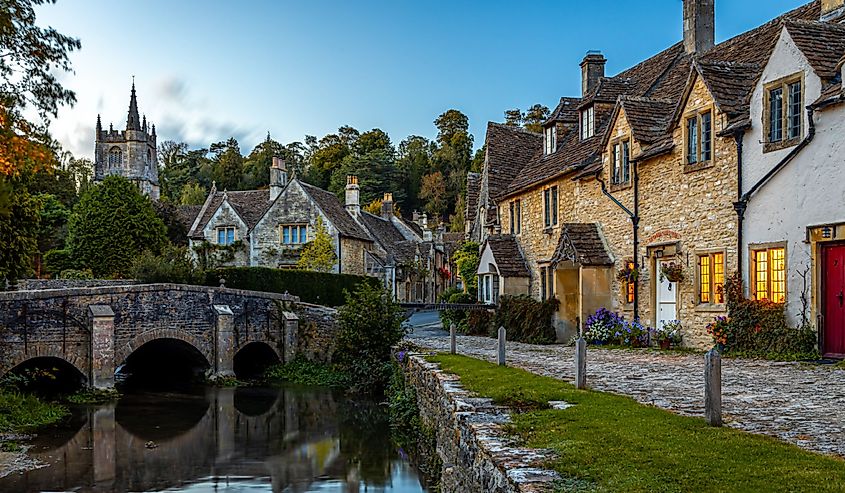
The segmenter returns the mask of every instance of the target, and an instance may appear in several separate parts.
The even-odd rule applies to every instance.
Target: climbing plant
[[[307,243],[303,249],[297,265],[300,269],[321,272],[331,272],[337,262],[337,257],[332,239],[322,220],[322,218],[318,216],[315,226],[315,236],[313,240]]]

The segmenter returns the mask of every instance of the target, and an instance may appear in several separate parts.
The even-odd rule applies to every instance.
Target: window
[[[686,164],[691,165],[699,163],[706,163],[712,159],[712,113],[707,111],[687,118],[685,127],[686,141]]]
[[[510,230],[511,234],[521,234],[521,200],[515,200],[510,203]]]
[[[541,281],[541,289],[540,296],[541,300],[550,299],[554,297],[554,269],[550,267],[543,267],[540,269]]]
[[[594,106],[589,107],[581,111],[581,140],[589,138],[593,136],[595,131],[594,126]]]
[[[281,243],[287,245],[297,245],[307,243],[307,225],[282,225],[280,227]]]
[[[698,300],[699,304],[721,304],[725,303],[724,296],[725,266],[725,258],[723,252],[718,252],[698,255]]]
[[[558,186],[553,186],[543,191],[544,207],[544,224],[546,228],[553,226],[558,224]]]
[[[545,153],[546,155],[551,154],[556,150],[556,127],[553,125],[545,128],[544,137]]]
[[[613,144],[612,155],[612,173],[611,180],[612,184],[617,185],[626,184],[630,182],[630,148],[629,141],[627,140]]]
[[[774,150],[797,143],[802,134],[803,85],[800,73],[766,85],[765,94],[764,124],[766,129],[766,150]]]
[[[624,284],[625,296],[627,304],[631,304],[634,302],[635,292],[635,282],[629,281],[625,281]],[[633,270],[635,266],[633,261],[627,261],[626,265],[629,271]]]
[[[232,226],[228,226],[224,227],[217,227],[217,245],[229,245],[233,244],[236,240],[236,228]]]
[[[110,149],[108,155],[108,167],[114,167],[118,166],[122,164],[122,152],[120,148],[115,146]]]
[[[751,261],[752,278],[751,282],[753,298],[757,300],[768,300],[776,302],[785,302],[786,285],[785,272],[785,247],[780,247],[769,248],[752,250]]]

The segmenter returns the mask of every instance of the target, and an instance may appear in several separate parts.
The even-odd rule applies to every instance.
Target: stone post
[[[285,363],[292,361],[296,355],[299,326],[299,318],[294,312],[283,312],[284,324],[284,328],[283,361]]]
[[[213,305],[217,318],[215,332],[215,348],[214,373],[216,377],[229,377],[234,376],[233,365],[234,349],[234,314],[228,305]]]
[[[498,356],[497,361],[499,366],[505,366],[506,362],[505,350],[506,340],[506,331],[504,327],[499,327],[498,332]]]
[[[89,360],[90,358],[89,386],[94,388],[101,389],[113,388],[115,367],[114,354],[114,312],[109,305],[89,305],[89,315],[91,334]]]
[[[456,327],[454,323],[453,323],[451,324],[450,325],[450,352],[452,355],[456,354]]]
[[[721,397],[721,355],[716,349],[712,349],[705,354],[705,417],[708,425],[717,427],[722,426]]]
[[[586,340],[582,337],[577,337],[575,345],[575,362],[576,366],[575,371],[575,384],[578,389],[586,389]]]

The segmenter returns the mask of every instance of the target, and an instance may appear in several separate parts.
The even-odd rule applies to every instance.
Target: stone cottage
[[[701,346],[710,342],[704,327],[716,315],[725,314],[724,285],[727,274],[741,268],[743,247],[737,247],[741,230],[733,204],[740,196],[744,148],[757,140],[752,119],[763,113],[754,92],[782,34],[792,24],[831,33],[840,32],[841,1],[814,1],[759,27],[721,43],[714,43],[714,6],[712,0],[684,0],[684,40],[612,78],[604,76],[605,57],[590,51],[581,63],[582,95],[578,98],[562,98],[539,134],[491,123],[486,136],[487,152],[482,173],[468,180],[467,202],[475,204],[468,216],[467,234],[478,242],[503,234],[513,235],[530,274],[526,292],[538,299],[556,297],[562,302],[554,320],[560,340],[568,340],[598,304],[655,327],[677,318],[683,325],[686,345]],[[832,68],[843,54],[826,56],[827,84],[837,80]],[[789,112],[785,85],[780,107]],[[810,96],[820,98],[818,89]]]

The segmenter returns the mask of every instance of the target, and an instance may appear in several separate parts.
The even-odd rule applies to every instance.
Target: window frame
[[[559,221],[559,190],[558,185],[544,187],[541,193],[542,193],[544,229],[547,230],[557,226]]]
[[[554,283],[554,274],[555,270],[549,265],[540,266],[540,300],[543,301],[551,299],[555,296]]]
[[[622,284],[623,295],[626,305],[632,305],[634,302],[636,286],[636,282],[625,280]],[[625,260],[625,264],[628,269],[634,269],[634,260],[627,259],[629,260]]]
[[[556,148],[556,125],[552,124],[544,129],[544,151],[545,155],[549,155],[555,152]]]
[[[788,254],[787,243],[785,242],[778,242],[755,244],[749,245],[749,292],[752,299],[757,300],[765,299],[768,300],[772,293],[773,275],[771,255],[772,251],[779,250],[783,250],[783,264],[782,273],[783,277],[782,281],[783,285],[783,301],[773,301],[781,304],[788,302]],[[759,252],[767,252],[766,281],[766,298],[759,298],[758,282],[757,256]]]
[[[580,111],[580,127],[579,132],[581,140],[589,139],[595,135],[595,112],[594,105],[590,105]]]
[[[278,225],[279,241],[280,246],[295,247],[305,245],[308,241],[308,237],[309,223],[284,223]],[[297,242],[292,242],[293,235],[289,233],[289,238],[292,241],[285,242],[285,228],[289,228],[291,233],[293,232],[293,228],[296,228],[297,234]]]
[[[226,225],[224,226],[219,226],[215,227],[215,233],[216,244],[219,245],[228,246],[233,244],[238,241],[238,227],[231,225]],[[224,234],[224,239],[227,240],[225,243],[220,243],[220,234],[222,231]],[[232,232],[232,241],[228,242],[229,235],[228,234],[229,230],[233,231]]]
[[[706,249],[695,251],[696,265],[695,292],[697,307],[714,307],[723,308],[726,303],[726,294],[724,290],[727,274],[727,257],[725,249]],[[708,258],[708,291],[709,301],[703,301],[702,279],[704,274],[702,267],[702,258]],[[718,290],[717,275],[719,274],[716,269],[717,265],[721,265],[721,284],[722,288],[721,301],[717,301]],[[716,261],[716,256],[721,256],[721,263]]]
[[[763,110],[762,114],[763,132],[763,152],[770,152],[794,146],[798,144],[803,137],[805,132],[804,114],[806,91],[804,72],[801,71],[764,84],[763,89]],[[772,92],[780,89],[780,107],[779,112],[780,138],[775,140],[772,135],[773,127],[772,116]],[[800,92],[800,98],[798,102],[793,101],[791,88],[797,85]],[[798,123],[797,132],[794,136],[790,136],[790,130],[796,128],[790,124],[792,118],[797,118]],[[790,113],[795,108],[798,114]]]
[[[521,199],[516,199],[509,202],[510,218],[510,233],[513,235],[517,235],[521,234]]]
[[[615,189],[625,188],[632,185],[631,172],[631,161],[630,157],[631,143],[631,137],[626,135],[611,142],[608,151],[610,162],[610,180],[611,186]],[[620,174],[625,175],[622,179],[617,179],[617,165]]]
[[[694,170],[710,166],[714,160],[714,112],[712,104],[684,114],[683,123],[683,160],[686,170]],[[704,121],[706,116],[709,121],[709,127],[705,128]],[[690,137],[693,130],[695,133],[694,138]],[[707,148],[705,158],[705,143]]]

